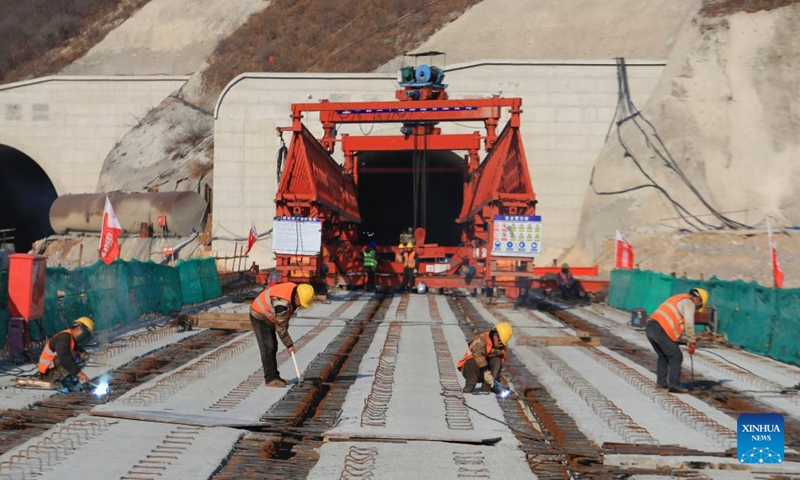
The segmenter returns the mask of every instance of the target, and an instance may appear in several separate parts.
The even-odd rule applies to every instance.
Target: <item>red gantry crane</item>
[[[416,282],[424,281],[429,288],[456,288],[505,287],[508,295],[516,296],[520,288],[531,287],[534,280],[534,259],[541,251],[541,225],[520,132],[521,98],[500,98],[449,99],[442,70],[426,64],[404,68],[397,74],[402,89],[396,91],[396,101],[293,103],[291,127],[279,127],[279,133],[292,132],[277,193],[273,249],[276,254],[277,280],[345,285],[364,285],[362,253],[367,244],[375,240],[380,260],[376,280],[377,285],[399,286],[403,267],[396,259],[398,243],[413,242],[421,261]],[[450,122],[482,122],[482,127],[470,133],[444,133],[440,125]],[[318,114],[324,135],[317,140],[302,121],[311,112]],[[400,129],[397,135],[370,135],[375,124],[398,124]],[[361,135],[338,135],[338,127],[347,124],[359,124]],[[338,144],[344,159],[341,165],[332,157]]]

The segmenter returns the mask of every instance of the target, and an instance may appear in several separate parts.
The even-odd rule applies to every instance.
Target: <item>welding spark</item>
[[[107,380],[103,380],[96,386],[93,392],[93,394],[98,396],[102,396],[107,394],[109,390],[109,384]]]

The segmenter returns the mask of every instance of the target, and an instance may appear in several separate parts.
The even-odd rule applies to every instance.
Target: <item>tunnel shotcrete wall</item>
[[[29,251],[34,241],[48,236],[53,233],[49,220],[49,210],[52,203],[57,197],[56,190],[47,174],[35,161],[22,152],[6,145],[0,145],[0,206],[0,229],[16,229],[14,242],[15,252],[22,253]]]
[[[464,178],[464,160],[454,153],[447,151],[432,151],[423,156],[418,151],[416,156],[417,174],[413,173],[415,153],[411,151],[393,152],[366,152],[358,155],[358,202],[362,220],[360,236],[363,242],[375,241],[379,245],[397,245],[400,234],[412,227],[423,227],[426,231],[425,243],[451,246],[460,244],[460,226],[454,222],[459,215],[463,200]],[[417,212],[415,224],[415,184],[416,183]],[[423,163],[428,173],[422,173]]]

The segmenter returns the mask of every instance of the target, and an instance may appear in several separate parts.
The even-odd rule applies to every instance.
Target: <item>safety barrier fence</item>
[[[717,309],[718,333],[723,335],[729,342],[750,352],[771,357],[784,362],[800,365],[800,311],[800,289],[781,289],[765,287],[753,282],[719,280],[715,278],[706,281],[674,277],[656,272],[641,270],[612,270],[608,302],[613,307],[629,310],[644,308],[650,315],[668,296],[687,292],[692,288],[705,288],[709,293],[709,303]]]
[[[99,261],[91,266],[70,270],[58,267],[47,267],[44,315],[40,322],[30,322],[31,336],[33,340],[40,338],[40,324],[47,337],[69,326],[74,319],[84,315],[92,318],[97,332],[133,323],[139,321],[143,314],[152,313],[169,314],[187,305],[199,303],[220,297],[222,293],[214,258],[180,260],[175,267],[146,262],[117,260],[109,265]],[[8,298],[8,272],[0,272],[0,349],[5,345],[9,317]]]

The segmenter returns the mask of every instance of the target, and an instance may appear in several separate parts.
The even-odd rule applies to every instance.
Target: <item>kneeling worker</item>
[[[87,317],[80,317],[73,322],[72,327],[56,334],[44,345],[38,364],[38,372],[43,380],[52,384],[58,382],[63,387],[69,388],[80,383],[85,383],[90,381],[89,377],[82,371],[78,364],[82,350],[81,345],[85,345],[92,338],[94,327],[93,321]]]
[[[264,373],[265,385],[269,387],[286,387],[286,381],[280,377],[277,367],[277,338],[279,337],[289,353],[294,353],[293,341],[288,332],[289,320],[299,307],[308,308],[315,294],[312,285],[304,283],[299,285],[289,282],[272,285],[259,294],[251,304],[250,319],[260,352]]]
[[[684,332],[688,348],[689,355],[693,356],[696,348],[695,323],[695,311],[702,311],[708,300],[708,292],[701,288],[694,288],[687,294],[681,294],[675,295],[665,300],[651,316],[646,328],[646,335],[657,355],[657,385],[674,393],[687,393],[687,389],[679,385],[681,373],[681,365],[683,357],[677,342]]]
[[[464,357],[458,362],[457,367],[462,373],[466,381],[463,393],[472,393],[480,378],[483,382],[481,392],[486,393],[493,391],[494,382],[499,376],[503,362],[505,361],[507,345],[513,334],[512,326],[505,322],[499,322],[491,331],[476,335],[468,345],[468,349]]]

